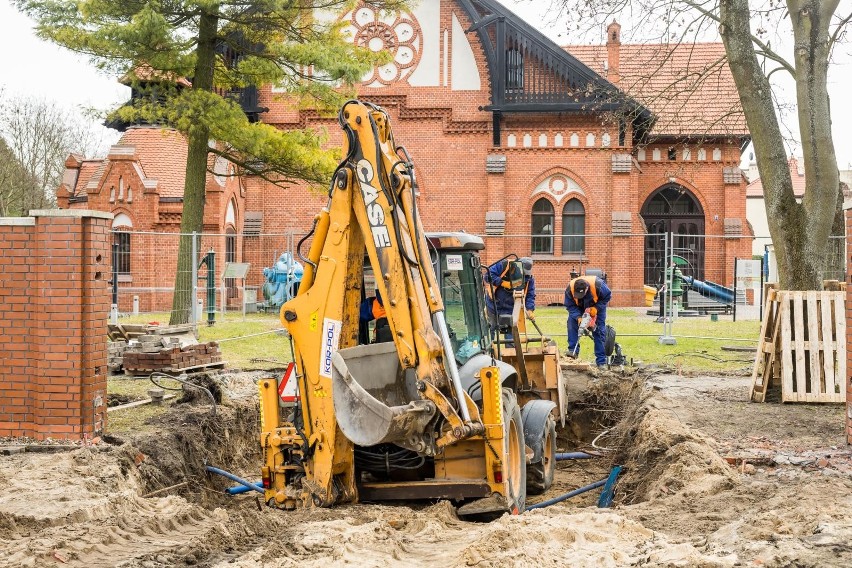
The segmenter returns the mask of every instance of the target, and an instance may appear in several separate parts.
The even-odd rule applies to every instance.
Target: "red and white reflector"
[[[296,375],[295,377],[295,366],[293,362],[288,364],[288,365],[278,387],[278,392],[280,400],[284,403],[295,403],[299,398]]]

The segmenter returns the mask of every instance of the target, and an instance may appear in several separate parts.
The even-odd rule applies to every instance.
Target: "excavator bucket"
[[[431,401],[421,400],[415,386],[416,379],[411,371],[407,373],[402,370],[394,342],[358,346],[339,350],[332,356],[332,395],[336,419],[343,434],[356,445],[370,446],[382,443],[392,443],[417,451],[423,451],[426,446],[420,440],[428,423],[435,416],[436,408]]]

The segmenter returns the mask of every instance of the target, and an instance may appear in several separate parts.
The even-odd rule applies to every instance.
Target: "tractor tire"
[[[507,509],[510,514],[520,514],[525,512],[527,487],[526,454],[526,449],[521,411],[515,394],[511,389],[503,388],[502,395],[504,429],[503,460],[503,479]]]
[[[556,451],[556,425],[555,420],[549,416],[543,432],[542,449],[542,456],[539,461],[527,465],[527,490],[528,494],[536,495],[544,493],[552,486],[555,474],[555,469],[556,461],[555,457]]]

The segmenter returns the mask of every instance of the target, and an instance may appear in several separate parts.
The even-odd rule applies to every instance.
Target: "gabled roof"
[[[792,181],[794,195],[797,199],[803,197],[805,193],[805,186],[806,180],[804,172],[799,170],[798,160],[792,155],[788,161],[788,166]],[[761,179],[757,178],[752,182],[747,185],[746,192],[746,197],[764,197],[764,189]]]
[[[90,190],[97,189],[111,164],[117,161],[131,161],[145,188],[158,190],[160,198],[182,198],[184,190],[187,147],[186,139],[175,130],[151,126],[138,126],[128,128],[117,143],[111,147],[107,159],[86,159],[81,162],[73,197],[78,198],[86,196]]]
[[[748,131],[736,87],[726,57],[724,45],[720,43],[687,44],[621,44],[619,62],[619,88],[652,110],[657,118],[651,134],[683,137],[701,137],[725,135],[748,138]],[[607,45],[568,45],[563,48],[586,63],[591,69],[605,73],[608,60]]]
[[[95,160],[85,159],[80,163],[80,169],[75,188],[71,188],[75,197],[86,197],[89,184],[98,182],[102,175],[106,165],[104,160],[99,159]]]

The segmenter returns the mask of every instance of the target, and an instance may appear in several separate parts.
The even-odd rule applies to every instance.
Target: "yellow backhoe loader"
[[[412,161],[403,147],[396,147],[386,111],[367,102],[348,101],[338,115],[346,136],[345,157],[332,177],[327,204],[315,218],[308,256],[303,258],[306,268],[297,296],[282,306],[281,319],[291,338],[298,400],[280,396],[287,386],[274,379],[260,380],[262,479],[267,504],[290,510],[298,505],[326,507],[345,502],[445,498],[457,503],[459,515],[524,512],[527,491],[544,491],[552,484],[555,462],[555,421],[566,417],[556,343],[540,334],[528,334],[524,317],[522,277],[514,291],[515,311],[504,323],[510,339],[497,340],[498,333],[489,334],[484,312],[484,271],[479,255],[484,241],[467,233],[424,233],[417,208],[417,188]],[[380,318],[386,321],[385,342],[368,342],[360,307],[374,296],[381,299]],[[522,272],[518,259],[508,258]]]

